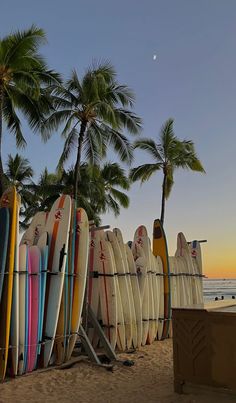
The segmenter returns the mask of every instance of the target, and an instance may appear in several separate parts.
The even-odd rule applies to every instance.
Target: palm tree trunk
[[[83,121],[81,124],[79,136],[78,141],[77,156],[75,168],[74,179],[74,198],[77,202],[78,192],[78,182],[80,179],[80,169],[82,150],[83,142],[86,129],[87,125],[87,121]]]
[[[165,195],[166,185],[167,175],[164,171],[164,176],[162,186],[162,197],[161,212],[161,216],[160,220],[162,224],[163,226],[164,224],[165,207],[165,202],[166,198]]]
[[[2,138],[3,120],[2,114],[3,104],[3,96],[1,92],[0,93],[0,197],[1,197],[4,191],[4,174],[2,160]]]

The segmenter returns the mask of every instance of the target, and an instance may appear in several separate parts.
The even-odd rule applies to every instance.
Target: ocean
[[[233,295],[234,296],[236,300],[236,279],[210,279],[206,278],[208,279],[203,279],[203,284],[204,300],[207,301],[214,300],[217,296],[220,300],[223,295],[224,299],[231,299]]]

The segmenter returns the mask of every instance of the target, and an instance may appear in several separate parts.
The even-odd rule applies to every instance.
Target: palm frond
[[[110,128],[110,127],[103,125],[103,129],[106,133],[108,143],[107,144],[112,146],[113,148],[119,156],[119,157],[122,162],[125,162],[130,165],[133,159],[133,153],[132,146],[129,141],[123,134],[116,130]]]
[[[162,164],[156,163],[152,164],[144,164],[130,170],[130,179],[134,182],[138,180],[142,181],[140,182],[142,183],[148,180],[155,172],[160,170],[161,168],[162,170]]]
[[[157,145],[153,139],[149,138],[142,138],[136,141],[135,141],[133,145],[134,149],[138,149],[137,148],[148,152],[148,153],[153,159],[159,163],[163,163],[164,162],[162,156],[157,147]]]

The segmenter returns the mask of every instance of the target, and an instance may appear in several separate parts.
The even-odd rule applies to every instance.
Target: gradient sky
[[[109,59],[117,70],[119,81],[128,85],[134,90],[137,99],[135,110],[143,119],[143,136],[157,138],[160,128],[168,117],[175,118],[174,130],[179,138],[193,139],[198,155],[207,171],[206,175],[184,171],[176,172],[174,189],[167,203],[165,228],[171,256],[175,253],[177,232],[182,231],[188,240],[207,239],[208,243],[203,245],[204,271],[208,276],[223,277],[236,277],[236,213],[236,189],[234,176],[236,172],[236,135],[235,131],[236,91],[236,0],[153,0],[139,1],[86,0],[48,1],[10,0],[1,4],[0,25],[0,36],[4,36],[12,30],[26,28],[35,23],[47,32],[48,44],[41,50],[51,67],[68,76],[72,68],[76,68],[81,75],[93,59]],[[134,184],[130,192],[130,208],[122,211],[117,219],[107,213],[102,223],[120,227],[126,240],[131,239],[138,225],[145,224],[151,237],[153,220],[160,216],[161,174],[157,175],[144,185]],[[55,169],[63,144],[57,133],[46,145],[24,125],[24,131],[28,144],[27,149],[20,153],[29,158],[37,176],[46,165],[51,172]],[[15,142],[8,134],[4,140],[3,147],[4,159],[9,153],[16,154]],[[135,152],[135,166],[150,161],[144,152]],[[153,60],[154,53],[158,58]]]

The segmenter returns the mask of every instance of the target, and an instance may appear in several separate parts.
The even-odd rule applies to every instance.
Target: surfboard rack
[[[103,331],[103,330],[92,310],[90,306],[88,305],[87,309],[88,317],[90,323],[93,327],[95,332],[96,332],[105,351],[106,355],[110,361],[116,361],[117,359],[116,355]],[[79,330],[79,331],[81,338],[81,342],[84,349],[90,360],[99,365],[100,365],[104,366],[98,356],[89,339],[85,330],[81,324]]]
[[[99,358],[89,339],[87,334],[88,328],[88,322],[94,329],[104,349],[104,351],[109,361],[117,361],[117,358],[115,352],[112,347],[109,341],[105,335],[103,330],[97,319],[88,302],[88,283],[86,286],[84,303],[83,312],[83,325],[80,325],[79,332],[81,339],[82,346],[90,360],[98,365],[106,367]],[[96,227],[94,222],[92,219],[89,223],[89,232],[102,230],[110,228],[110,225],[107,225]],[[87,277],[89,278],[89,271],[88,269]]]
[[[207,240],[198,240],[199,243],[207,243]],[[187,241],[187,244],[190,244],[194,241]]]

